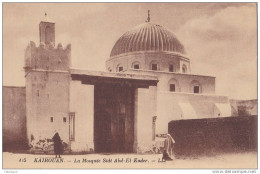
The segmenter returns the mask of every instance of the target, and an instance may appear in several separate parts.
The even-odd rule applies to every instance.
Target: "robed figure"
[[[164,142],[164,150],[162,160],[167,160],[165,161],[169,160],[173,160],[171,159],[174,158],[174,145],[175,141],[174,140],[170,134],[168,134],[167,133],[166,138]]]
[[[58,133],[59,132],[55,133],[55,134],[52,139],[53,139],[54,145],[54,152],[57,158],[58,155],[60,159],[60,156],[63,152],[63,148],[62,141]]]

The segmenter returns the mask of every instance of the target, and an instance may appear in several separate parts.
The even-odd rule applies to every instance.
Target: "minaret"
[[[25,67],[26,75],[25,73],[26,97],[26,107],[27,133],[28,143],[34,146],[33,141],[37,142],[41,140],[51,139],[55,130],[59,131],[59,135],[63,138],[61,139],[68,144],[69,140],[69,124],[68,120],[69,108],[69,89],[70,77],[69,70],[70,66],[71,48],[70,44],[63,48],[62,44],[57,44],[57,47],[54,47],[55,41],[55,23],[47,18],[47,14],[45,14],[45,18],[40,22],[39,27],[40,44],[38,45],[31,41],[28,45],[25,51]]]
[[[47,13],[45,11],[45,18],[40,22],[39,26],[40,42],[41,43],[43,43],[47,45],[48,44],[53,43],[53,46],[55,46],[55,23],[47,17]]]

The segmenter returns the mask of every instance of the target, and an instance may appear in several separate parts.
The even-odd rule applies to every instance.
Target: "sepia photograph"
[[[178,169],[223,169],[224,173],[236,173],[236,169],[244,169],[248,173],[256,173],[258,166],[258,151],[257,40],[257,17],[258,13],[257,2],[246,3],[230,2],[187,3],[175,2],[155,3],[142,2],[122,3],[116,2],[104,3],[64,3],[2,2],[2,154],[2,170],[16,171],[20,169]]]

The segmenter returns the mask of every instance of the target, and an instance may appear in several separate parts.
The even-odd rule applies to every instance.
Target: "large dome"
[[[184,47],[173,33],[169,30],[159,25],[148,22],[145,23],[135,27],[124,34],[118,39],[111,52],[110,57],[111,57],[126,53],[142,51],[154,51],[173,52],[182,54],[186,54]]]

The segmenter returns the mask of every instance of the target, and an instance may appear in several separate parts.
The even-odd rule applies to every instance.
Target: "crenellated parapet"
[[[33,69],[54,70],[69,70],[71,58],[71,44],[68,44],[64,49],[61,43],[59,43],[55,48],[53,43],[47,44],[43,42],[41,42],[38,47],[33,41],[31,41],[28,45],[25,51],[25,69]]]

